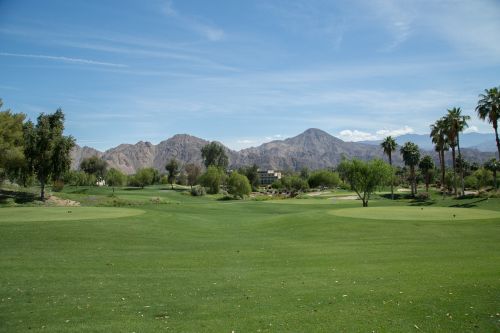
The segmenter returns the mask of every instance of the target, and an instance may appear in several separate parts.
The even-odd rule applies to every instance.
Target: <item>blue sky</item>
[[[444,114],[447,108],[458,106],[472,116],[470,131],[492,132],[491,126],[476,119],[473,109],[482,90],[500,85],[500,2],[495,0],[448,0],[444,1],[368,0],[323,1],[319,0],[194,1],[186,0],[121,1],[59,0],[0,0],[0,95],[6,107],[34,118],[41,112],[53,112],[60,106],[66,114],[66,131],[77,139],[78,144],[92,146],[103,150],[121,143],[134,143],[141,140],[157,143],[177,133],[187,133],[211,140],[219,140],[234,149],[258,145],[263,142],[296,135],[311,127],[320,128],[345,140],[376,139],[390,134],[427,133],[429,125]]]

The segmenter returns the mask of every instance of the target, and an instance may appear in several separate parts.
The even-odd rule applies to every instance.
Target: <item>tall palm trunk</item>
[[[454,195],[457,196],[456,176],[456,161],[455,150],[455,146],[453,146],[452,149],[452,155],[453,173],[453,183]]]
[[[391,200],[394,200],[394,193],[393,189],[394,177],[394,171],[392,167],[392,157],[390,152],[388,155],[389,159],[389,163],[391,167]]]
[[[445,186],[445,174],[446,170],[445,165],[445,158],[444,149],[441,149],[441,153],[440,151],[441,157],[441,187],[444,188]]]
[[[457,132],[457,141],[458,155],[460,162],[460,169],[461,187],[461,195],[464,195],[465,190],[464,179],[464,161],[461,154],[460,144],[459,135]]]
[[[414,166],[410,166],[410,174],[411,192],[412,196],[415,196],[416,192],[415,179],[415,173]]]
[[[498,157],[500,161],[500,141],[498,133],[498,123],[496,119],[493,123],[494,130],[495,132],[496,142],[498,153]]]

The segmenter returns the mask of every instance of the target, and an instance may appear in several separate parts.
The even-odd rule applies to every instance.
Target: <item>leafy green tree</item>
[[[107,171],[105,180],[106,180],[106,185],[115,187],[116,186],[123,186],[126,182],[126,175],[119,170],[115,168],[112,168]]]
[[[309,187],[313,188],[324,187],[331,188],[340,185],[340,178],[338,173],[332,171],[326,170],[318,170],[311,173],[308,179],[308,183]]]
[[[187,164],[183,167],[187,175],[187,184],[192,187],[197,184],[199,178],[201,174],[201,166],[198,165],[193,163],[189,163],[191,164]]]
[[[136,174],[129,181],[130,185],[134,186],[138,186],[142,188],[146,186],[151,185],[154,183],[155,179],[155,170],[157,174],[157,172],[155,169],[151,168],[144,168],[137,170]]]
[[[496,190],[498,188],[497,181],[497,172],[500,171],[500,161],[499,161],[494,158],[489,160],[484,164],[484,168],[492,172],[493,177],[493,181],[494,187]]]
[[[175,158],[174,158],[170,160],[165,167],[168,173],[168,180],[171,185],[172,190],[173,189],[173,185],[175,182],[177,176],[179,175],[180,171],[180,166],[178,162]]]
[[[449,147],[446,134],[446,122],[443,117],[435,122],[435,124],[431,125],[431,131],[430,136],[435,146],[435,149],[438,153],[441,172],[441,186],[445,187],[444,186],[445,180],[445,173],[446,169],[444,152],[449,150]]]
[[[232,172],[229,177],[228,182],[228,193],[232,195],[236,198],[238,197],[243,199],[245,195],[249,195],[251,191],[251,186],[246,176],[238,173],[239,172]]]
[[[451,147],[451,142],[454,142],[452,147],[454,171],[456,175],[458,169],[460,170],[461,188],[461,194],[463,195],[465,189],[464,180],[463,167],[458,168],[454,154],[454,146],[456,145],[458,152],[458,156],[461,160],[460,138],[460,134],[464,129],[468,127],[467,121],[470,120],[470,116],[460,114],[463,111],[459,108],[454,107],[454,108],[448,110],[448,113],[446,117],[446,121],[448,132],[448,136]],[[458,195],[458,191],[455,187],[455,195],[459,196]]]
[[[500,141],[498,133],[498,121],[500,118],[500,86],[489,89],[485,89],[484,94],[479,95],[480,99],[476,108],[476,111],[480,119],[485,120],[492,124],[495,134],[496,142],[498,153],[498,157],[500,160]]]
[[[395,139],[390,136],[389,136],[385,138],[381,144],[381,146],[383,150],[385,155],[387,155],[389,160],[389,164],[392,169],[392,154],[395,150],[396,152],[397,144],[395,140]],[[394,200],[393,179],[393,177],[391,177],[391,199]]]
[[[473,175],[477,178],[478,186],[479,189],[483,188],[489,185],[493,180],[493,176],[491,171],[483,167],[475,171]]]
[[[202,147],[201,152],[202,156],[204,160],[204,163],[207,168],[210,166],[215,166],[223,170],[227,169],[229,162],[224,147],[220,144],[216,142],[212,142]]]
[[[419,168],[424,179],[426,186],[426,192],[430,191],[429,190],[429,185],[434,175],[434,171],[435,165],[433,160],[431,156],[427,155],[420,160],[419,164]]]
[[[92,174],[95,175],[98,180],[106,179],[105,178],[107,170],[107,162],[104,160],[95,155],[87,158],[84,158],[80,163],[80,169],[88,174]]]
[[[350,186],[351,189],[356,192],[356,193],[362,202],[363,207],[368,207],[368,203],[371,195],[378,187],[388,182],[392,174],[392,170],[389,164],[379,159],[376,159],[366,162],[356,159],[351,160],[343,160],[339,165],[345,177],[346,181]]]
[[[64,127],[64,114],[60,108],[53,114],[40,114],[35,125],[29,120],[24,126],[24,152],[27,162],[27,172],[34,172],[40,184],[41,188],[40,196],[42,201],[45,200],[45,187],[48,181],[61,179],[65,172],[69,170],[71,162],[70,152],[75,143],[73,137],[63,135]]]
[[[225,173],[219,168],[213,165],[210,165],[207,170],[200,178],[200,184],[208,189],[207,193],[214,194],[219,193],[219,189],[225,178]]]
[[[26,117],[23,113],[15,114],[9,109],[4,111],[0,111],[0,180],[5,177],[14,178],[21,178],[21,173],[25,165],[24,150],[23,123]],[[3,104],[2,100],[0,98],[0,109],[2,108]]]
[[[309,178],[310,172],[308,168],[306,167],[302,167],[300,171],[300,175],[299,173],[300,178],[301,178],[305,180],[307,180]]]
[[[258,167],[255,163],[251,166],[243,167],[239,169],[239,173],[245,175],[250,183],[254,191],[258,190],[258,189],[260,185],[260,179],[258,171]]]
[[[417,189],[416,178],[415,168],[418,164],[420,159],[420,154],[419,147],[415,144],[411,142],[407,142],[401,147],[400,152],[403,158],[405,165],[410,168],[410,175],[411,193],[413,196],[417,193]]]

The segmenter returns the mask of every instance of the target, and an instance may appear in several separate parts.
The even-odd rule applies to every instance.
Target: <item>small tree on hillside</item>
[[[247,177],[237,172],[232,172],[228,180],[228,193],[236,197],[243,199],[245,195],[249,195],[251,191],[251,187]]]
[[[174,158],[170,160],[165,167],[168,173],[168,180],[171,185],[172,190],[173,189],[173,185],[175,181],[177,176],[178,176],[180,171],[180,167],[179,164],[175,158]]]
[[[425,182],[426,186],[426,190],[428,193],[429,189],[429,185],[434,175],[434,171],[435,165],[433,160],[431,156],[427,155],[423,157],[419,163],[419,168],[421,172]]]
[[[35,125],[29,120],[24,126],[24,152],[27,162],[27,172],[34,172],[39,180],[41,188],[40,196],[42,201],[45,200],[45,187],[48,181],[53,180],[60,180],[65,173],[69,170],[71,162],[70,152],[75,143],[73,137],[63,135],[64,127],[64,114],[60,108],[53,114],[40,114]]]
[[[362,201],[363,207],[368,207],[368,204],[371,194],[380,186],[387,183],[391,176],[392,172],[390,165],[378,158],[368,162],[364,162],[356,159],[352,160],[345,160],[340,163],[339,168],[343,173],[343,175],[353,191],[355,191],[358,196]]]

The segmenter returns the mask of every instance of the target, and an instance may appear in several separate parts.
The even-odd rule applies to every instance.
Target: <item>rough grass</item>
[[[217,201],[215,197],[192,198],[176,191],[163,191],[159,187],[142,190],[116,190],[114,194],[123,200],[138,201],[145,214],[112,219],[64,220],[51,222],[23,221],[0,224],[0,332],[147,332],[162,331],[187,332],[403,332],[499,332],[500,282],[500,219],[447,221],[439,220],[392,220],[354,219],[330,214],[335,209],[362,209],[359,201],[318,204],[318,200],[283,199],[279,204],[253,201]],[[429,202],[432,207],[465,207],[469,210],[500,210],[500,200],[448,199]],[[105,203],[112,189],[90,189],[85,193],[74,193],[71,188],[65,190],[69,199],[85,202],[86,196],[93,196],[95,202]],[[375,207],[399,208],[420,203],[380,199],[369,203]],[[157,196],[173,204],[152,204],[149,199]],[[6,214],[14,217],[24,208]]]

